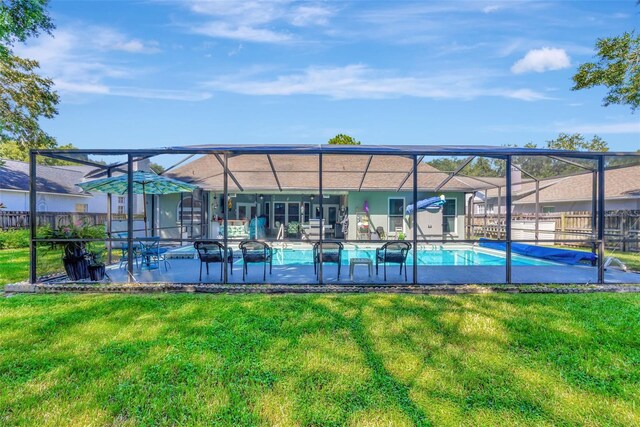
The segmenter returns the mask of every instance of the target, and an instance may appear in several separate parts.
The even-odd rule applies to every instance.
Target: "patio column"
[[[598,201],[597,203],[598,197],[598,175],[597,171],[592,171],[592,205],[591,209],[592,209],[591,215],[592,227],[591,239],[593,240],[597,235],[597,221]],[[592,249],[595,250],[595,246],[594,248],[592,244]]]
[[[417,157],[415,154],[413,157],[413,206],[414,208],[412,213],[413,219],[413,284],[416,285],[417,283],[418,262],[417,251],[417,212],[418,192],[417,188],[418,184],[417,176],[418,166]]]
[[[535,235],[536,245],[538,244],[539,236],[539,228],[540,210],[539,195],[540,187],[540,183],[538,179],[536,179],[535,184],[535,193],[536,191],[535,198]]]
[[[319,247],[320,249],[319,254],[318,277],[318,284],[321,285],[323,284],[323,251],[324,229],[323,206],[323,155],[321,152],[318,156],[319,166],[319,226],[320,230],[319,237]]]
[[[598,283],[603,285],[605,280],[604,267],[605,245],[605,158],[603,154],[598,157],[598,200],[597,213],[598,219],[597,223],[598,261],[597,259],[598,271]]]
[[[127,172],[127,242],[128,251],[127,256],[127,266],[128,278],[130,282],[134,278],[133,273],[133,255],[134,245],[133,235],[134,231],[133,226],[133,213],[134,215],[133,206],[134,202],[133,183],[133,158],[132,154],[127,154],[127,163],[128,167]]]
[[[512,284],[511,247],[511,243],[512,235],[511,231],[512,209],[512,178],[511,176],[512,160],[511,154],[506,157],[506,203],[505,222],[506,258],[506,275],[505,280],[507,284]]]
[[[37,177],[36,162],[36,154],[31,150],[29,154],[30,159],[29,164],[29,196],[30,214],[29,218],[30,232],[30,253],[29,276],[29,282],[32,284],[36,283],[37,277],[37,244],[34,240],[36,237],[37,224],[36,223],[36,181]]]
[[[112,263],[112,220],[112,193],[107,193],[107,218],[106,231],[108,239],[108,264]],[[112,177],[112,172],[111,168],[107,168],[107,177],[110,178]]]
[[[497,238],[499,241],[502,237],[502,226],[500,222],[501,213],[502,195],[502,190],[500,186],[498,187],[497,206]],[[486,191],[488,194],[488,188]]]
[[[225,251],[223,257],[223,283],[226,284],[228,283],[228,255],[227,257],[228,249],[228,182],[228,156],[225,152],[224,157],[224,164],[223,183],[224,205],[223,204],[224,213],[223,226],[224,224],[223,235],[223,240]]]

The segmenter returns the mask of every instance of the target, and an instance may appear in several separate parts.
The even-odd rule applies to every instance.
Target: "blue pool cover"
[[[573,250],[561,249],[517,243],[511,243],[511,252],[531,257],[544,259],[572,265],[578,264],[582,261],[587,261],[594,265],[597,259],[597,255],[593,253]],[[479,245],[486,248],[504,251],[506,250],[506,243],[494,241],[490,239],[481,238]]]

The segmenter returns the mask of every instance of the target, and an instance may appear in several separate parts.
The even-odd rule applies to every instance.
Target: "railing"
[[[69,225],[79,221],[87,225],[104,225],[107,221],[107,213],[89,213],[67,212],[41,212],[36,214],[36,224],[38,227],[48,225],[54,228],[60,226]],[[19,229],[29,228],[30,221],[29,212],[19,211],[0,211],[0,230]],[[126,214],[112,214],[113,221],[122,220],[126,220]],[[140,213],[133,216],[135,220],[141,220],[144,218]]]

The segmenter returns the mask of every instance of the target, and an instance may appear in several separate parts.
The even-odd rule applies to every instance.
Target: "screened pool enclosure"
[[[640,154],[624,152],[583,152],[503,147],[465,146],[203,145],[135,150],[37,150],[30,153],[30,214],[31,234],[30,283],[83,282],[213,284],[371,284],[384,285],[563,283],[640,283],[635,261],[640,255]],[[47,191],[47,175],[38,173],[37,157],[63,160],[86,172],[82,187],[90,189],[89,181],[119,176],[124,183],[123,191],[105,194],[107,214],[87,224],[79,212],[77,222],[43,225],[42,201]],[[142,171],[151,173],[149,161],[165,166],[158,178],[185,184],[169,194],[143,194],[135,189],[134,177]],[[70,247],[75,247],[75,261],[83,265],[70,265]],[[78,198],[96,195],[78,187]]]

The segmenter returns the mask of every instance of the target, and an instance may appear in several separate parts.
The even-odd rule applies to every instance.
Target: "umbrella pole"
[[[146,198],[146,194],[144,190],[144,184],[143,187],[143,213],[144,227],[145,237],[148,237],[147,230],[147,219]]]

